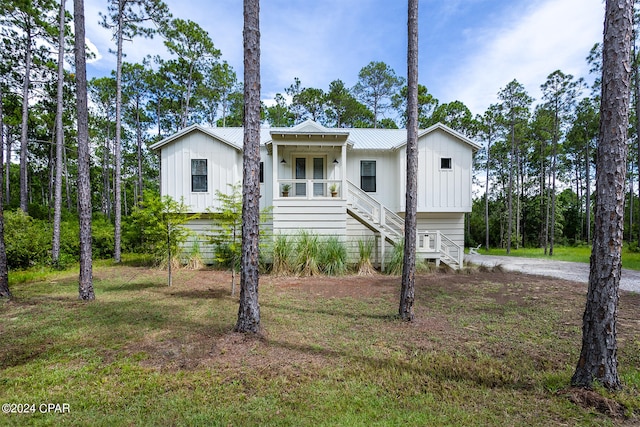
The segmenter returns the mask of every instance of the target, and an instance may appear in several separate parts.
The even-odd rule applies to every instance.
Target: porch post
[[[341,197],[346,200],[348,196],[347,182],[346,173],[346,163],[347,159],[346,142],[341,146],[341,181],[342,179],[341,188]]]
[[[385,273],[385,250],[386,242],[384,237],[380,232],[379,237],[380,235],[379,242],[380,240],[381,256],[381,272]]]
[[[272,145],[272,152],[273,174],[272,178],[273,196],[273,200],[280,196],[279,192],[278,175],[278,169],[279,165],[278,158],[278,144],[274,141]]]

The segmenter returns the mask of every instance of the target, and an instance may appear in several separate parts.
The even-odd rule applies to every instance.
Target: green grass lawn
[[[589,263],[591,251],[591,247],[587,246],[574,247],[564,246],[555,246],[552,259],[562,261],[567,261]],[[622,258],[623,268],[636,270],[640,270],[640,252],[629,252],[627,244],[623,248]],[[549,257],[544,252],[544,248],[520,248],[511,250],[511,256],[537,258]],[[488,251],[479,248],[478,253],[493,255],[506,255],[506,250],[493,248]]]
[[[598,389],[599,394],[625,404],[626,419],[612,417],[570,400],[569,380],[578,357],[584,294],[583,285],[504,273],[481,272],[420,275],[416,284],[416,321],[408,325],[395,319],[400,279],[396,277],[288,278],[262,277],[260,294],[263,334],[259,338],[232,333],[239,303],[229,295],[229,276],[223,272],[178,270],[172,287],[166,287],[165,271],[105,263],[94,266],[95,302],[78,302],[76,272],[36,275],[38,281],[23,281],[11,285],[15,300],[0,303],[0,403],[35,404],[36,414],[0,414],[0,425],[103,426],[159,425],[188,426],[543,426],[556,425],[583,426],[632,425],[640,420],[640,296],[624,293],[620,304],[619,351],[620,371],[626,389],[613,395]],[[40,404],[68,404],[68,413],[40,413]]]

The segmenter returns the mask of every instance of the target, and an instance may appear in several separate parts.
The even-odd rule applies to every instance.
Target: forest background
[[[541,247],[551,255],[555,245],[588,245],[591,239],[596,137],[598,132],[600,48],[598,44],[583,54],[591,73],[580,77],[554,69],[554,58],[548,58],[549,75],[539,83],[539,100],[516,78],[495,89],[495,101],[481,113],[473,113],[462,100],[440,101],[423,84],[419,88],[419,126],[424,129],[440,121],[484,145],[475,160],[473,212],[467,215],[466,245],[506,248]],[[166,4],[155,0],[123,2],[128,5],[120,14],[112,1],[96,18],[115,36],[120,27],[126,36],[120,80],[117,72],[90,79],[90,132],[94,251],[95,257],[109,257],[120,244],[125,251],[148,251],[135,212],[146,194],[148,207],[158,196],[158,158],[147,146],[195,122],[207,126],[241,126],[243,117],[242,81],[208,34],[198,23],[172,15]],[[1,75],[3,147],[5,156],[4,201],[8,258],[10,269],[49,262],[55,190],[57,80],[59,37],[59,3],[48,0],[27,1],[2,1]],[[264,126],[292,126],[310,118],[328,127],[376,127],[393,128],[405,126],[406,81],[390,64],[375,60],[364,65],[356,76],[337,76],[324,87],[308,87],[297,77],[262,106]],[[65,66],[62,103],[64,107],[61,194],[63,213],[61,264],[77,260],[77,146],[75,128],[73,66]],[[625,217],[627,242],[632,250],[638,249],[640,208],[638,125],[639,92],[638,55],[634,49],[634,82]],[[127,62],[126,52],[144,46],[152,35],[167,51],[146,56],[140,62]],[[116,108],[121,110],[122,126],[116,126]],[[66,43],[66,59],[71,60],[71,43]],[[122,90],[121,101],[117,96],[118,79]],[[348,86],[344,80],[357,82]]]

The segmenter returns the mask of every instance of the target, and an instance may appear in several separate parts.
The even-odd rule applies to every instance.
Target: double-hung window
[[[361,189],[366,192],[376,192],[376,161],[368,160],[364,160],[360,162]]]
[[[208,190],[207,160],[208,159],[191,159],[191,192],[207,192]]]

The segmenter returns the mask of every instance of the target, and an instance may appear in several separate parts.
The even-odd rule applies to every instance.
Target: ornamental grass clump
[[[345,274],[347,270],[347,252],[345,244],[336,237],[333,235],[320,244],[320,268],[323,273],[332,276],[337,276]]]
[[[294,247],[294,241],[284,234],[278,234],[274,239],[272,251],[273,251],[273,255],[272,274],[282,276],[287,275],[291,275],[295,272],[294,264],[292,259]]]
[[[320,260],[320,248],[318,236],[303,230],[302,230],[298,237],[296,247],[296,272],[302,276],[312,276],[320,274],[319,262]]]
[[[376,270],[374,268],[372,264],[371,259],[375,245],[375,240],[371,238],[357,240],[358,242],[359,260],[357,266],[357,274],[361,276],[367,276],[371,275],[376,274]]]

